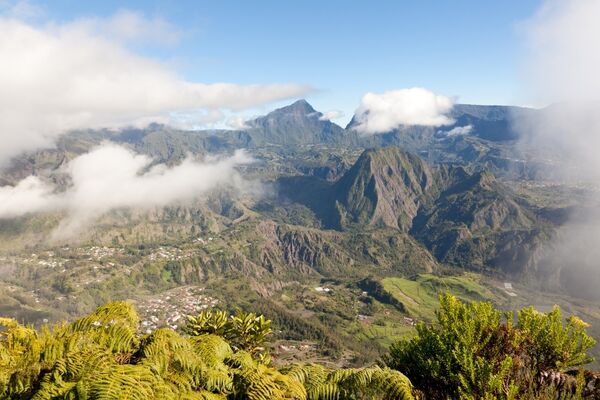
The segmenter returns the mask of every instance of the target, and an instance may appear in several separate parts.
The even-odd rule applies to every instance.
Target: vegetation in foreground
[[[420,322],[417,326],[417,335],[411,339],[400,340],[392,345],[384,361],[388,366],[406,374],[418,390],[428,399],[567,399],[600,398],[600,375],[579,368],[592,361],[587,352],[596,342],[586,331],[588,325],[577,317],[570,317],[565,321],[558,306],[548,313],[541,313],[530,307],[518,311],[515,324],[513,312],[504,312],[494,309],[490,303],[484,302],[464,303],[454,296],[447,294],[440,297],[440,309],[436,312],[437,324],[430,325]]]
[[[111,303],[74,322],[36,329],[22,325],[11,319],[0,319],[0,399],[216,399],[414,399],[592,399],[600,396],[600,376],[580,368],[591,360],[586,351],[596,343],[586,332],[587,324],[575,317],[564,320],[558,307],[545,315],[530,308],[521,310],[515,319],[513,314],[499,311],[486,302],[464,303],[449,293],[440,297],[440,308],[436,313],[437,322],[432,324],[418,323],[416,337],[396,341],[379,365],[347,369],[330,369],[317,364],[293,364],[278,368],[271,363],[266,341],[271,331],[271,321],[251,313],[240,312],[232,316],[225,312],[206,311],[189,318],[181,333],[169,328],[160,328],[149,334],[140,334],[139,318],[134,308],[126,302]]]
[[[205,400],[232,399],[266,400],[275,399],[412,399],[410,382],[400,372],[377,366],[364,368],[331,370],[319,365],[290,365],[283,369],[275,369],[261,346],[270,329],[270,323],[262,317],[242,313],[230,318],[223,312],[205,312],[190,320],[186,334],[182,335],[169,328],[162,328],[146,335],[139,335],[138,315],[130,304],[123,302],[114,302],[99,308],[93,313],[70,324],[60,324],[51,328],[45,327],[38,331],[9,319],[1,319],[0,324],[5,328],[0,334],[0,399],[201,399]]]

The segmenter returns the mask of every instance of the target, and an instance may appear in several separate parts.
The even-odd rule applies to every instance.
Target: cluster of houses
[[[193,315],[203,310],[209,309],[214,307],[218,304],[218,300],[209,296],[204,293],[204,288],[193,286],[186,286],[172,289],[149,298],[143,300],[137,301],[136,307],[141,318],[141,328],[143,333],[150,333],[154,330],[161,327],[169,327],[176,330],[185,324],[187,315]]]
[[[171,261],[180,260],[186,258],[189,254],[184,254],[180,249],[173,247],[174,248],[169,248],[161,246],[155,251],[148,256],[149,260],[152,261],[163,259]]]
[[[93,246],[89,247],[78,248],[77,252],[81,255],[88,256],[90,260],[98,260],[102,259],[106,257],[112,257],[116,255],[124,253],[124,249],[120,248],[100,246]]]

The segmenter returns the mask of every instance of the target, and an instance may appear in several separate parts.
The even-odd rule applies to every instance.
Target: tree
[[[236,350],[244,350],[254,354],[264,350],[263,346],[267,337],[271,332],[271,321],[260,315],[239,311],[234,315],[229,315],[224,311],[212,311],[204,311],[195,316],[188,316],[188,322],[185,328],[185,332],[193,336],[197,336],[211,334],[220,336],[226,339],[232,346]]]
[[[417,334],[414,338],[400,340],[391,346],[389,355],[384,360],[388,366],[405,374],[419,390],[432,399],[460,398],[469,399],[511,399],[534,398],[549,388],[541,384],[543,375],[549,372],[564,373],[567,369],[580,366],[592,361],[586,352],[596,343],[586,332],[587,324],[575,317],[571,317],[564,323],[559,307],[546,314],[540,313],[531,308],[522,309],[517,315],[517,322],[515,326],[513,313],[497,311],[490,303],[483,302],[463,303],[454,296],[447,294],[440,297],[440,310],[436,312],[437,324],[429,326],[421,322],[417,326]]]

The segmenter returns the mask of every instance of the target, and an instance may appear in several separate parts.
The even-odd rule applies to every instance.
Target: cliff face
[[[397,228],[405,232],[409,230],[421,204],[427,200],[429,192],[435,184],[435,172],[422,160],[416,156],[393,147],[365,151],[350,170],[340,179],[333,188],[335,205],[338,215],[338,222],[340,227],[346,227],[354,224],[376,226],[385,226]]]
[[[371,229],[385,227],[392,228],[408,233],[426,246],[439,262],[473,269],[496,268],[513,273],[529,271],[534,267],[543,238],[548,235],[546,224],[539,220],[529,205],[496,179],[490,172],[482,171],[471,174],[461,167],[443,166],[430,166],[417,156],[393,147],[365,151],[353,166],[331,189],[330,201],[336,229],[354,231],[367,228]]]
[[[261,264],[275,274],[293,274],[330,276],[363,274],[365,270],[373,267],[380,271],[386,270],[406,273],[423,272],[431,272],[437,268],[437,263],[428,251],[407,235],[392,231],[380,231],[362,235],[346,232],[326,231],[264,221],[257,225],[256,232],[262,241],[258,255],[248,255],[253,262]]]
[[[511,229],[530,229],[535,223],[536,217],[524,204],[520,204],[509,188],[499,183],[492,174],[485,172],[479,172],[471,176],[441,192],[432,205],[422,211],[419,220],[415,222],[414,230],[418,232],[424,229],[428,230],[445,223],[459,224],[463,225],[473,232],[481,232]]]
[[[425,244],[439,260],[447,263],[482,268],[486,265],[513,270],[524,269],[533,255],[532,248],[536,247],[539,223],[534,213],[514,195],[510,189],[497,181],[493,175],[487,172],[478,172],[444,190],[432,204],[421,210],[410,232]]]

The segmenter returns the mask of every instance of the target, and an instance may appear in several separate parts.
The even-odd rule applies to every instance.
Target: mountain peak
[[[304,99],[300,99],[289,105],[275,110],[271,113],[279,113],[277,114],[286,113],[297,113],[306,115],[309,114],[316,113],[316,110]]]
[[[301,99],[287,106],[275,110],[265,115],[248,122],[256,141],[270,143],[284,144],[335,143],[348,142],[344,129],[328,120],[321,120],[322,114],[314,109],[306,100]]]
[[[354,224],[392,227],[407,231],[417,213],[419,207],[428,190],[434,182],[434,174],[431,168],[418,156],[395,147],[382,148],[365,150],[353,166],[335,185],[339,226],[342,227]]]

